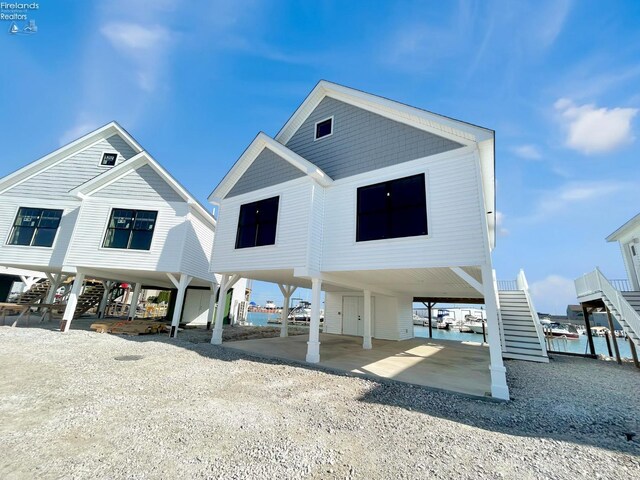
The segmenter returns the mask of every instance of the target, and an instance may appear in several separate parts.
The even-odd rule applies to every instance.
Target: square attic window
[[[103,153],[101,164],[103,166],[114,166],[116,162],[117,158],[117,153]]]
[[[315,124],[315,140],[322,138],[332,135],[333,131],[333,116],[324,120],[320,121]]]

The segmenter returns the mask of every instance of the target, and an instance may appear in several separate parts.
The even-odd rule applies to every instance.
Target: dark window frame
[[[330,117],[323,119],[319,121],[314,123],[314,141],[322,139],[333,135],[334,131],[334,116],[330,116]],[[319,129],[328,123],[330,127],[329,133],[325,133],[319,136]]]
[[[112,208],[110,214],[102,244],[102,248],[122,250],[145,251],[150,251],[158,218],[158,211],[123,208]],[[145,245],[141,248],[135,245],[143,239]],[[141,228],[142,225],[147,225],[152,222],[151,228]],[[151,233],[147,242],[144,234]],[[119,241],[126,240],[126,246],[123,246]],[[116,238],[119,231],[121,233],[120,238]],[[129,225],[125,224],[125,220],[130,221]],[[144,214],[152,214],[152,216],[144,216]],[[124,232],[128,232],[125,239]],[[116,218],[121,222],[115,222]],[[137,235],[136,236],[136,232],[141,232]]]
[[[426,176],[423,172],[419,174],[386,181],[357,188],[356,197],[356,242],[363,242],[422,236],[429,236],[427,203],[426,198]]]
[[[277,229],[280,205],[280,196],[275,196],[241,205],[238,217],[237,231],[236,236],[235,249],[251,248],[275,245],[277,236]],[[262,215],[259,213],[262,209]]]
[[[108,167],[115,166],[115,165],[117,161],[118,153],[110,152],[103,152],[100,164],[102,166],[110,166]],[[111,156],[114,155],[113,159],[113,163],[108,163],[104,161],[107,156]]]
[[[52,248],[56,238],[57,234],[64,212],[62,209],[52,209],[33,207],[19,207],[13,222],[11,232],[7,241],[7,245],[46,248]],[[39,235],[44,232],[53,233],[49,236],[50,240],[44,244],[38,243]],[[31,230],[28,243],[19,243],[22,237],[20,232]],[[23,224],[25,217],[35,217],[36,225],[27,225]],[[43,225],[43,222],[50,222],[53,221],[55,225]],[[45,213],[54,213],[58,216],[45,216]],[[30,210],[33,212],[29,215],[25,215],[24,211]],[[18,219],[22,219],[19,224]]]

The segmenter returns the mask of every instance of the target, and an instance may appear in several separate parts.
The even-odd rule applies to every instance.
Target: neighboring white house
[[[295,287],[312,288],[312,313],[307,355],[307,362],[320,361],[319,322],[321,290],[325,291],[324,332],[363,336],[363,348],[371,348],[371,338],[398,340],[413,338],[412,303],[415,298],[462,303],[485,303],[491,359],[492,396],[499,398],[509,398],[502,358],[501,335],[491,257],[495,242],[495,218],[494,131],[321,80],[274,139],[260,132],[208,199],[219,207],[211,270],[223,275],[221,286],[223,292],[240,277],[278,283],[287,303]],[[217,317],[212,343],[221,343],[221,323]]]
[[[101,280],[106,287],[100,309],[104,309],[109,288],[120,282],[135,284],[131,304],[136,305],[141,288],[177,289],[171,335],[176,334],[183,308],[190,314],[189,321],[206,314],[218,284],[215,275],[208,270],[215,227],[214,217],[203,207],[120,126],[113,121],[0,180],[0,265],[45,272],[51,283],[46,303],[51,303],[56,290],[65,277],[75,277],[63,319],[63,329],[68,331],[85,279]],[[197,294],[187,294],[197,299],[184,305],[185,294],[198,288],[207,290],[205,306]]]
[[[610,330],[615,330],[614,318],[625,332],[630,343],[631,352],[637,364],[638,360],[637,350],[640,349],[640,214],[638,214],[615,231],[605,239],[609,242],[618,242],[627,274],[627,279],[607,279],[597,267],[593,272],[576,279],[575,283],[578,300],[582,306],[585,317],[592,315],[594,310],[603,310],[608,313]],[[595,354],[592,342],[590,351]],[[619,355],[616,345],[616,354]]]

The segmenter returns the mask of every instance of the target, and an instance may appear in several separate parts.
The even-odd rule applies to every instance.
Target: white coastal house
[[[363,348],[371,348],[371,338],[399,340],[413,338],[412,301],[483,303],[486,307],[491,360],[492,396],[499,398],[509,398],[502,357],[506,327],[499,323],[497,290],[493,276],[491,254],[495,241],[494,131],[321,80],[274,138],[260,132],[208,198],[218,208],[217,229],[213,250],[212,270],[224,275],[220,286],[224,290],[240,277],[278,283],[287,304],[295,287],[312,288],[311,323],[306,360],[313,363],[320,360],[319,323],[321,291],[325,292],[324,333],[363,336]],[[221,322],[216,321],[212,343],[221,343]],[[529,317],[535,349],[540,349],[539,335]],[[281,334],[286,336],[286,316]]]
[[[640,213],[612,233],[606,238],[607,242],[618,242],[628,279],[607,279],[598,268],[591,272],[575,280],[576,293],[583,310],[585,321],[588,322],[589,317],[595,311],[606,311],[609,321],[609,330],[615,331],[614,318],[618,322],[626,334],[634,361],[639,367],[637,350],[640,349]],[[614,337],[615,354],[620,359],[617,343]],[[590,340],[591,353],[595,355],[595,350]]]
[[[215,226],[214,217],[120,126],[112,122],[66,145],[0,180],[0,266],[44,272],[49,280],[49,290],[44,303],[51,304],[57,289],[65,278],[75,277],[64,314],[62,328],[69,329],[85,279],[102,282],[100,309],[104,311],[109,289],[122,282],[135,285],[131,304],[135,306],[142,288],[175,289],[172,330],[174,336],[180,321],[193,321],[206,316],[218,285],[215,275],[209,269]],[[135,316],[135,309],[128,316]]]

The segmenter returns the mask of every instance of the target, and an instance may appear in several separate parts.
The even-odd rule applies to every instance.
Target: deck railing
[[[575,280],[576,291],[578,298],[589,295],[601,293],[603,297],[609,300],[617,312],[627,324],[631,330],[638,334],[640,333],[640,316],[624,297],[600,271],[597,267],[595,270]]]
[[[547,351],[544,333],[538,314],[530,294],[529,287],[524,271],[521,269],[516,280],[517,287],[524,292],[534,323],[539,343],[544,356],[547,357]]]
[[[634,290],[630,282],[626,279],[610,279],[609,281],[613,287],[617,290],[621,292],[629,292]]]
[[[497,287],[499,291],[515,291],[519,290],[517,283],[517,280],[497,280]]]

